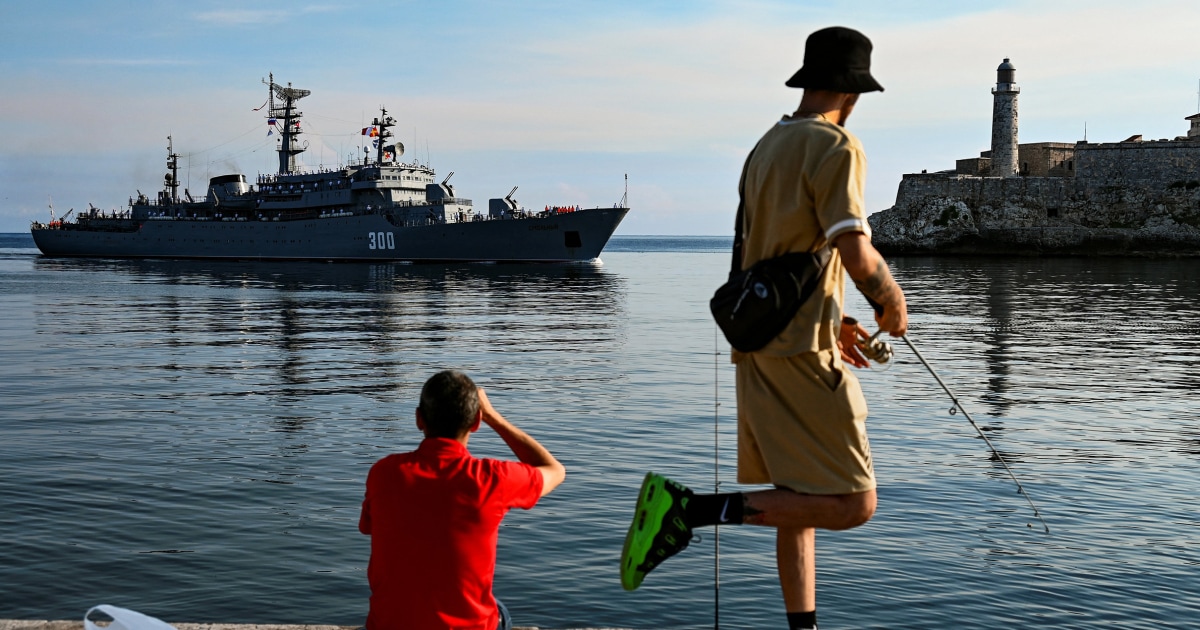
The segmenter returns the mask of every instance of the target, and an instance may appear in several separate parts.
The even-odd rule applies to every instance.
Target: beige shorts
[[[772,357],[754,353],[741,355],[737,363],[738,441],[738,482],[746,484],[772,484],[803,493],[825,495],[863,492],[876,488],[866,428],[867,406],[857,379],[843,363],[836,349],[785,357]]]

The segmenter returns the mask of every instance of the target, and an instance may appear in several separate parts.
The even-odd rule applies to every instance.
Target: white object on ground
[[[101,604],[90,609],[85,613],[83,622],[85,630],[176,630],[173,626],[159,619],[131,610],[105,604]],[[114,620],[107,626],[100,626],[89,619],[92,613],[97,611],[104,613]]]

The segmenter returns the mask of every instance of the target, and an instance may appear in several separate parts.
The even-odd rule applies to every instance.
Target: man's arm
[[[372,523],[370,509],[370,501],[369,496],[365,494],[360,513],[360,518],[358,526],[360,533],[370,536],[372,532]],[[370,488],[370,481],[368,480],[367,484]],[[367,478],[370,479],[370,471]],[[374,465],[371,470],[374,471]]]
[[[566,473],[565,467],[545,448],[533,438],[502,417],[492,406],[483,389],[479,387],[478,395],[483,422],[493,429],[507,444],[519,461],[534,467],[542,474],[543,482],[541,496],[545,496],[564,481]]]
[[[876,313],[875,318],[880,327],[895,337],[903,336],[907,330],[907,309],[904,294],[891,275],[885,260],[873,246],[867,236],[860,232],[846,232],[836,237],[834,244],[840,251],[842,260],[847,272],[854,281],[859,290],[869,299],[882,307],[882,313]]]

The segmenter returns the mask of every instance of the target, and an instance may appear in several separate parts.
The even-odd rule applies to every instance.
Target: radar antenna
[[[290,100],[294,101],[305,97],[311,94],[310,90],[296,88],[292,88],[290,82],[287,88],[273,83],[273,80],[271,84],[273,94],[281,100],[285,101]]]
[[[296,109],[295,102],[311,94],[311,91],[292,87],[290,82],[286,87],[276,84],[273,79],[273,73],[269,73],[269,79],[262,82],[269,86],[269,103],[268,124],[279,126],[278,122],[283,122],[280,129],[281,139],[277,152],[279,156],[279,174],[288,174],[296,171],[296,156],[307,149],[307,145],[301,146],[296,137],[303,133],[300,124],[300,117],[304,115]],[[283,102],[276,105],[276,98]]]

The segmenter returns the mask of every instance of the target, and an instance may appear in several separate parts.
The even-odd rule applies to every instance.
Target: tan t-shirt
[[[747,268],[760,260],[792,252],[815,252],[838,235],[848,232],[861,232],[870,237],[864,198],[866,159],[860,141],[847,130],[820,117],[800,118],[786,116],[764,134],[743,170],[741,183],[744,194],[743,254],[742,269]],[[773,356],[786,356],[835,348],[845,291],[845,275],[839,253],[835,248],[818,287],[786,329],[759,352]]]

